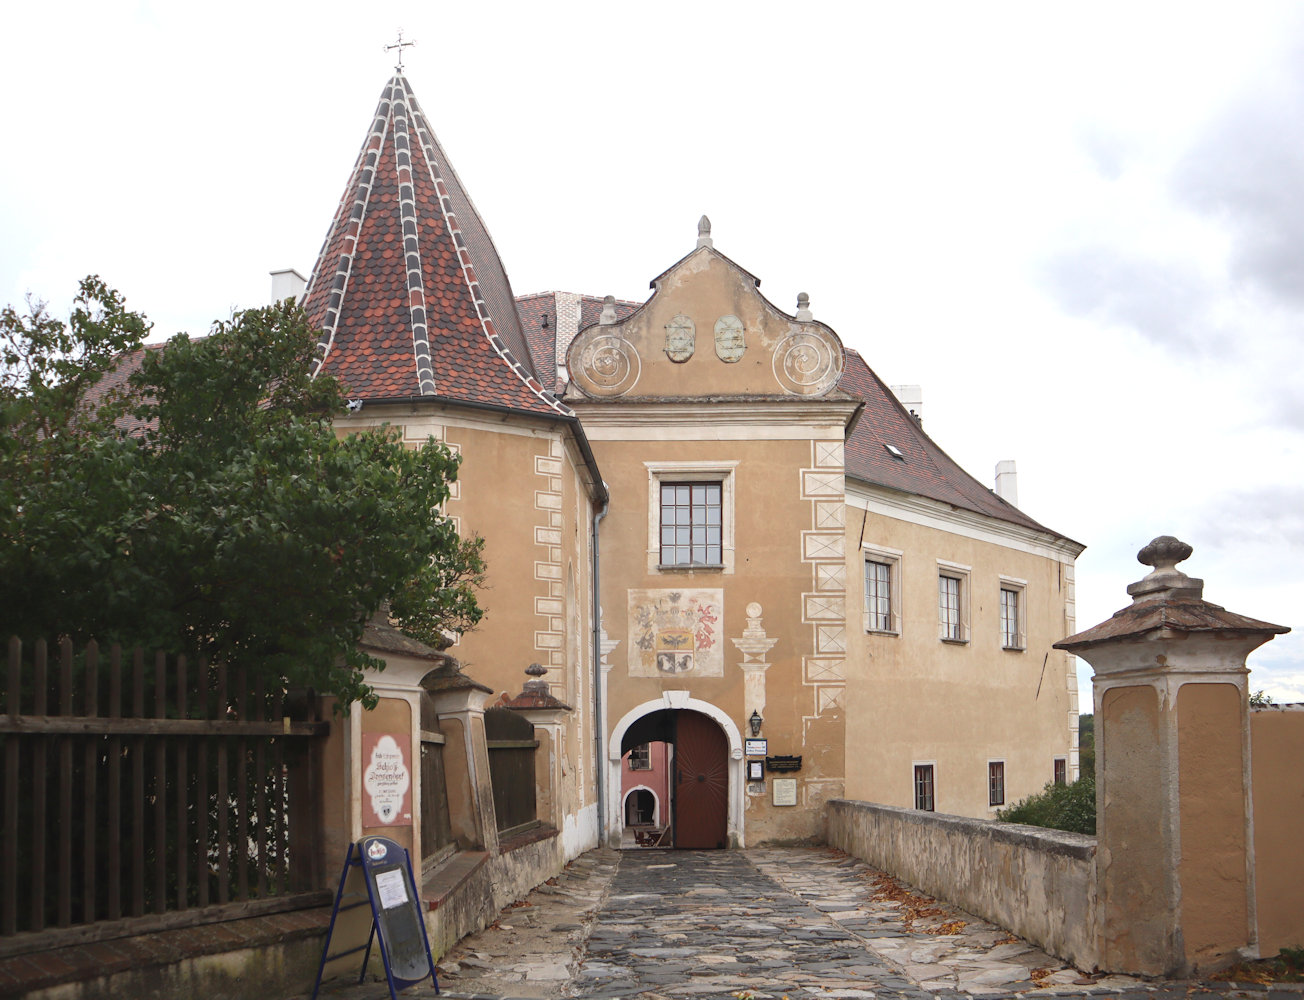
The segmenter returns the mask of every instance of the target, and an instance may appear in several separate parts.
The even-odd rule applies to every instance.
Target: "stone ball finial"
[[[1141,580],[1128,586],[1127,591],[1136,601],[1164,598],[1174,599],[1192,597],[1200,598],[1204,581],[1190,577],[1176,568],[1176,564],[1190,557],[1193,551],[1191,546],[1170,535],[1163,535],[1155,538],[1138,552],[1137,561],[1154,568]]]
[[[711,223],[708,217],[704,213],[699,220],[698,229],[697,247],[713,247],[713,241],[711,237]]]
[[[797,302],[796,320],[801,321],[808,321],[812,320],[813,316],[810,306],[810,297],[806,292],[798,293]]]
[[[531,677],[541,677],[547,674],[547,668],[538,663],[532,663],[526,668],[525,673]]]
[[[599,319],[600,325],[612,325],[616,323],[617,317],[614,295],[608,295],[604,297],[603,304]]]
[[[1170,535],[1163,535],[1155,538],[1138,552],[1137,558],[1140,563],[1153,567],[1157,572],[1172,571],[1176,564],[1189,558],[1194,551],[1190,545]]]

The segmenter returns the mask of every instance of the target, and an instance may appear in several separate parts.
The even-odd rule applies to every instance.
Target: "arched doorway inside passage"
[[[671,802],[666,805],[678,838],[675,847],[738,848],[745,846],[743,823],[743,741],[737,725],[723,710],[708,702],[693,698],[685,691],[667,691],[657,700],[645,702],[626,712],[612,729],[608,739],[608,828],[610,846],[619,847],[624,834],[623,798],[620,787],[622,755],[633,747],[656,739],[675,744],[676,774],[671,786]]]

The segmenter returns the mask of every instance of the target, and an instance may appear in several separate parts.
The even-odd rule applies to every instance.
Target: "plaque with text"
[[[790,778],[779,778],[773,780],[771,784],[772,790],[772,805],[777,806],[797,806],[797,780]]]

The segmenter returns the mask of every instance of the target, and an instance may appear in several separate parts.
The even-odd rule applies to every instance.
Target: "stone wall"
[[[1264,957],[1277,954],[1282,947],[1299,947],[1304,941],[1304,854],[1299,845],[1300,818],[1304,815],[1304,772],[1299,763],[1304,760],[1304,705],[1258,707],[1250,712],[1253,770],[1252,785],[1259,950]]]
[[[42,1000],[108,1000],[120,997],[159,1000],[191,995],[209,1000],[259,1000],[311,992],[332,908],[328,906],[256,918],[205,924],[191,928],[103,941],[0,960],[0,996]],[[504,843],[500,853],[466,851],[454,854],[426,879],[422,892],[431,949],[436,961],[458,940],[491,924],[503,908],[561,871],[565,864],[556,830],[542,829]],[[326,977],[356,978],[362,957],[356,953],[329,964]],[[366,908],[353,911],[359,943],[365,940],[371,915]],[[370,972],[383,981],[383,966],[374,947]],[[344,927],[338,923],[331,952],[341,952]]]
[[[1021,936],[1047,951],[1087,971],[1098,964],[1094,881],[1096,844],[1094,838],[1070,833],[841,799],[827,805],[827,843]]]

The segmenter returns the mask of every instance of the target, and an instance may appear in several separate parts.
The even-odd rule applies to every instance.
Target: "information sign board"
[[[345,955],[363,950],[362,946],[336,954],[330,954],[330,946],[350,869],[360,865],[373,918],[359,981],[365,976],[372,940],[378,944],[392,1000],[398,1000],[397,992],[430,977],[438,994],[438,983],[420,906],[420,899],[407,849],[387,838],[374,835],[349,846],[312,996],[315,1000],[326,964]]]

